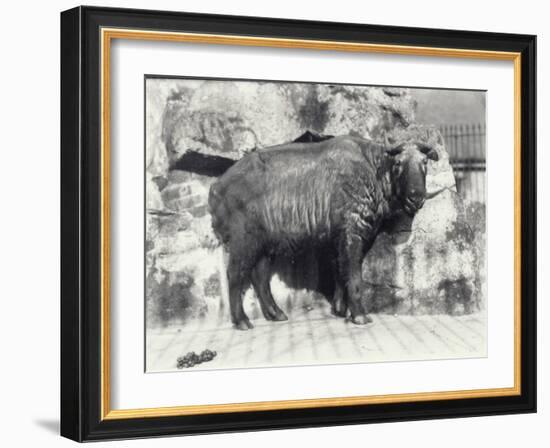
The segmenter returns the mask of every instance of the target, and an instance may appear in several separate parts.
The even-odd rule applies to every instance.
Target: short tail
[[[206,154],[191,150],[189,150],[183,154],[180,158],[171,165],[170,170],[182,170],[202,175],[213,177],[218,177],[225,173],[232,165],[236,163],[236,160],[221,156]]]

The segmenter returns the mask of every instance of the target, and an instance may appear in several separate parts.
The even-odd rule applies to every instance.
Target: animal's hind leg
[[[326,273],[330,275],[333,286],[333,290],[331,304],[331,311],[333,315],[340,317],[346,317],[348,309],[348,299],[344,281],[342,279],[338,264],[338,259],[335,252],[333,252],[330,262],[330,271]]]
[[[348,308],[347,301],[347,293],[344,287],[336,275],[335,277],[335,287],[334,292],[331,309],[332,313],[336,316],[342,317],[346,317],[347,312]]]
[[[266,257],[262,257],[252,271],[252,284],[260,302],[262,312],[267,320],[278,321],[284,321],[288,320],[286,314],[279,308],[274,299],[271,292],[270,285],[271,274],[270,267],[270,260]]]
[[[244,311],[243,304],[243,295],[246,288],[250,283],[246,280],[250,278],[251,270],[248,260],[238,252],[230,252],[229,263],[227,271],[228,275],[230,309],[231,315],[231,319],[236,328],[240,330],[247,330],[253,328],[252,324]]]

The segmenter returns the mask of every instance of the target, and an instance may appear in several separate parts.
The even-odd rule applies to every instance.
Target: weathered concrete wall
[[[181,171],[169,171],[168,166],[186,151],[192,150],[238,158],[250,150],[290,141],[309,129],[320,133],[338,135],[354,133],[366,138],[378,139],[383,131],[388,131],[393,138],[414,138],[435,143],[439,137],[434,131],[414,127],[415,103],[408,90],[281,83],[207,82],[187,80],[147,80],[147,113],[146,171],[147,179],[147,297],[148,323],[154,325],[201,314],[225,316],[228,308],[220,294],[220,249],[211,229],[207,203],[208,188],[214,179]],[[428,181],[431,187],[447,189],[426,204],[408,230],[380,237],[364,265],[365,294],[374,296],[377,309],[398,312],[466,312],[480,303],[480,268],[484,268],[477,247],[483,247],[479,236],[454,189],[454,179],[444,147],[439,145],[441,161],[430,165]],[[273,283],[275,299],[291,301],[299,307],[317,299],[305,291],[288,290],[276,278]],[[245,304],[252,318],[259,314],[253,295],[249,290]],[[315,272],[315,257],[306,257],[308,266],[295,267],[296,271]]]

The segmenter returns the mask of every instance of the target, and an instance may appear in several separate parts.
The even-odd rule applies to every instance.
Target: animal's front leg
[[[342,243],[339,258],[342,272],[346,274],[347,303],[350,314],[350,318],[353,323],[360,325],[366,324],[372,321],[364,307],[362,299],[362,263],[364,255],[372,243],[366,241],[358,235],[348,235]]]

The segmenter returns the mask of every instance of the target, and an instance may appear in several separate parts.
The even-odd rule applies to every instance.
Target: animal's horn
[[[428,158],[432,160],[437,161],[439,160],[439,155],[435,149],[431,146],[424,143],[419,142],[415,142],[416,145],[419,150],[420,151],[424,154],[426,154]]]
[[[393,147],[388,147],[388,149],[386,149],[386,153],[391,156],[394,156],[402,152],[403,152],[405,143],[402,143],[398,145]]]
[[[430,151],[434,149],[430,146],[424,143],[420,142],[415,142],[415,143],[417,147],[422,153],[426,154],[430,152]]]

